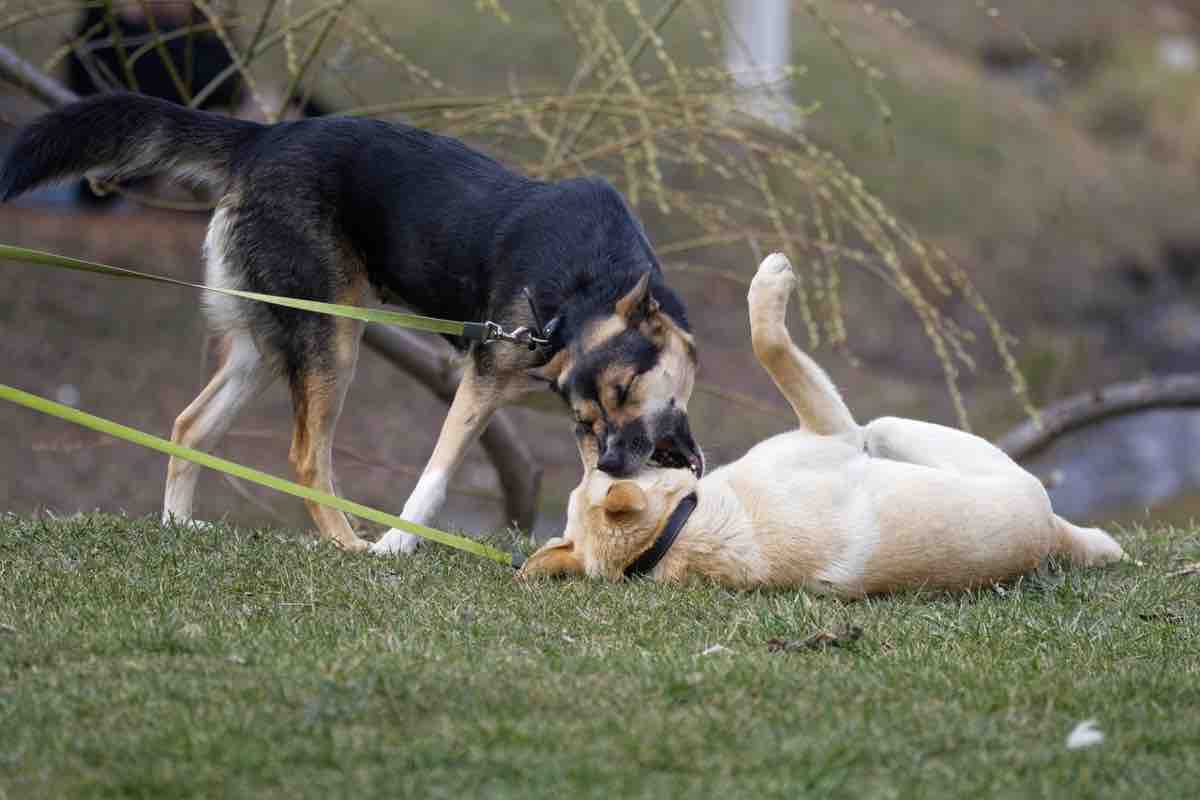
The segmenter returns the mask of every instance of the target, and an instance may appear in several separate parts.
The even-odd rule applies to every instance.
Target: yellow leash
[[[258,293],[229,288],[216,287],[137,271],[31,249],[0,244],[0,259],[74,270],[130,279],[181,286],[296,309],[440,334],[460,336],[475,341],[485,342],[506,338],[495,323],[460,322],[380,309],[373,309]]]
[[[517,566],[524,559],[515,552],[511,554],[473,540],[414,523],[360,504],[317,491],[257,470],[191,448],[185,447],[143,432],[0,383],[0,398],[39,412],[54,416],[104,434],[190,461],[269,488],[324,505],[440,543],[506,565]]]

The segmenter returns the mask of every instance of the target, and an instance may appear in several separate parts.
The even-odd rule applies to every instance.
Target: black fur
[[[0,201],[6,201],[39,186],[102,168],[107,176],[119,179],[139,177],[157,172],[184,171],[197,166],[227,179],[234,154],[266,130],[265,126],[209,113],[189,110],[161,100],[133,94],[121,93],[91,98],[47,114],[23,129],[15,140],[0,171]]]
[[[569,394],[599,403],[602,388],[599,383],[602,368],[614,363],[623,363],[632,366],[635,374],[639,375],[653,368],[658,360],[658,352],[651,341],[636,330],[628,330],[612,338],[605,346],[584,354],[575,366],[566,389]]]
[[[116,179],[203,166],[240,195],[237,234],[254,257],[247,260],[253,289],[329,300],[328,264],[313,265],[317,275],[296,274],[296,266],[253,265],[267,247],[290,260],[304,244],[322,261],[333,257],[331,236],[348,242],[381,295],[430,315],[462,320],[512,322],[510,309],[527,285],[543,317],[559,317],[554,345],[569,341],[587,321],[603,314],[649,270],[653,295],[680,325],[687,326],[680,299],[663,284],[660,267],[640,227],[617,190],[599,177],[547,183],[524,178],[458,141],[404,125],[373,120],[331,117],[266,126],[193,110],[134,94],[115,93],[82,101],[42,117],[20,133],[0,171],[0,199],[7,200],[40,185],[99,168]]]

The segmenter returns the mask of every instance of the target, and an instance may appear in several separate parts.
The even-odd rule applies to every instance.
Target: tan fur
[[[613,314],[590,323],[585,327],[579,340],[578,349],[580,354],[592,351],[602,346],[614,337],[626,331],[629,326],[625,317],[620,314]]]
[[[695,347],[691,335],[681,329],[664,313],[656,311],[650,321],[641,324],[654,326],[658,333],[650,338],[661,349],[656,369],[637,375],[628,364],[616,364],[602,371],[599,378],[601,404],[586,400],[576,400],[574,411],[576,421],[584,424],[597,439],[604,439],[612,429],[618,429],[633,420],[658,414],[672,406],[685,412],[694,388],[696,365]],[[618,332],[627,329],[620,317],[610,317],[595,326],[608,330],[614,320],[621,323],[617,328]],[[584,461],[585,467],[595,466],[596,460]],[[602,341],[592,345],[603,345]]]
[[[239,411],[265,389],[274,376],[274,368],[262,355],[250,334],[244,330],[231,329],[221,335],[216,345],[218,360],[216,372],[202,391],[176,419],[172,433],[172,442],[194,449],[207,450],[212,448],[226,432]],[[163,516],[165,522],[190,523],[193,499],[201,468],[193,462],[172,457],[168,465]]]
[[[751,330],[755,353],[796,412],[801,428],[763,441],[739,460],[698,480],[687,470],[645,470],[623,481],[591,469],[572,493],[565,536],[532,555],[518,575],[522,578],[565,572],[620,580],[627,565],[652,546],[674,508],[691,491],[697,492],[698,507],[650,577],[675,582],[699,575],[735,588],[798,587],[845,597],[910,590],[959,590],[991,584],[1029,571],[1048,555],[1061,554],[1080,564],[1099,564],[1124,558],[1120,546],[1100,530],[1076,528],[1054,514],[1042,484],[990,443],[961,431],[913,420],[886,417],[859,427],[826,374],[792,342],[785,325],[786,305],[796,280],[785,257],[776,253],[763,261],[749,291]]]
[[[615,312],[617,316],[628,320],[634,316],[646,300],[649,286],[650,273],[646,272],[642,275],[637,284],[618,301],[615,306]],[[657,310],[657,303],[654,308],[648,310],[652,313]]]
[[[294,421],[293,438],[289,458],[300,484],[328,494],[335,494],[335,482],[332,460],[332,451],[335,428],[347,390],[354,374],[362,328],[361,322],[339,318],[335,323],[335,349],[336,365],[330,373],[313,370],[293,388]],[[370,545],[357,536],[341,511],[310,501],[304,501],[321,535],[342,548],[351,551],[364,551]]]
[[[545,366],[532,370],[528,374],[543,380],[557,381],[560,386],[569,382],[572,369],[581,356],[604,345],[636,324],[660,350],[657,367],[638,376],[628,364],[615,364],[601,372],[598,378],[600,403],[579,397],[573,400],[573,416],[595,440],[604,439],[609,433],[633,420],[647,418],[674,406],[685,413],[694,388],[697,363],[696,349],[692,335],[679,326],[652,301],[646,306],[647,316],[639,320],[635,314],[638,305],[646,302],[647,278],[643,280],[617,303],[617,312],[600,320],[590,323],[577,343],[561,351]],[[595,467],[598,456],[598,444],[594,441],[586,445],[580,441],[580,452],[586,470]]]

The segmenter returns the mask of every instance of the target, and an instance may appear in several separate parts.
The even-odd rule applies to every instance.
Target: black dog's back
[[[593,314],[611,312],[612,303],[649,270],[653,287],[665,310],[686,328],[682,304],[667,288],[646,236],[619,193],[603,179],[587,178],[548,183],[528,179],[456,140],[402,124],[347,117],[325,117],[267,126],[189,109],[141,95],[116,93],[83,100],[42,117],[20,133],[0,172],[0,199],[6,200],[47,182],[87,173],[120,180],[162,172],[214,183],[222,195],[222,282],[254,291],[335,302],[361,270],[384,300],[400,302],[426,314],[451,319],[508,323],[524,287],[532,287],[539,312],[564,319],[558,337],[568,337]],[[285,329],[301,317],[301,312],[272,308],[267,312]]]

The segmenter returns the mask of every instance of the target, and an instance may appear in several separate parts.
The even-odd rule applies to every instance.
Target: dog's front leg
[[[444,503],[450,478],[460,466],[468,449],[484,429],[504,399],[504,392],[494,379],[480,378],[474,364],[470,362],[465,370],[431,457],[412,493],[405,504],[401,516],[407,521],[425,525],[431,522]],[[393,528],[370,548],[372,553],[381,555],[413,552],[420,541],[418,537]]]

